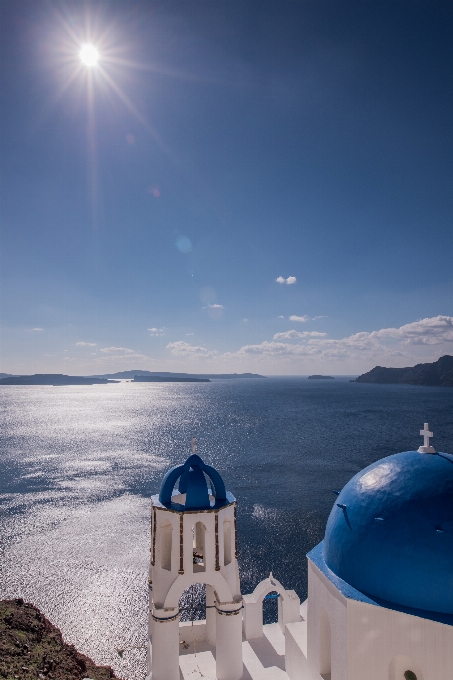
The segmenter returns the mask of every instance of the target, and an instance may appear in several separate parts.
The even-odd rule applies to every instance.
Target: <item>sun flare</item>
[[[79,54],[80,59],[83,64],[88,67],[93,67],[97,65],[99,61],[99,52],[97,48],[93,45],[89,44],[84,44],[81,48]]]

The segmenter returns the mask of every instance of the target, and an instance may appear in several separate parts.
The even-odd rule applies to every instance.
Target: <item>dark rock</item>
[[[97,665],[88,657],[78,652],[74,646],[65,643],[59,630],[54,626],[33,605],[25,603],[21,597],[16,599],[0,601],[0,678],[19,678],[23,680],[34,680],[38,677],[51,678],[51,680],[82,680],[86,677],[96,680],[118,679],[110,667]]]
[[[453,386],[453,356],[445,355],[435,362],[431,363],[418,364],[413,367],[399,368],[389,368],[378,366],[374,367],[371,371],[360,376],[351,382],[368,383],[393,384],[405,384],[431,386]]]
[[[316,380],[320,380],[324,379],[333,380],[334,378],[333,376],[321,375],[312,375],[307,377],[309,378],[307,379]]]

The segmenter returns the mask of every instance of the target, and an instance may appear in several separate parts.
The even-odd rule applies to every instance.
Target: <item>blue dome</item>
[[[178,510],[209,509],[216,508],[229,502],[223,481],[219,473],[212,467],[204,463],[200,456],[192,453],[183,465],[175,466],[168,471],[163,479],[159,495],[159,502],[166,506],[174,505],[173,501],[175,495],[179,497],[176,504]],[[179,480],[178,491],[174,492],[175,483]],[[211,483],[212,488],[208,489],[207,477]],[[210,494],[215,498],[211,504]],[[181,498],[182,493],[186,496]]]
[[[324,560],[330,570],[344,581],[366,595],[399,605],[426,611],[453,614],[453,456],[445,453],[428,454],[411,451],[386,457],[369,466],[353,477],[341,492],[330,514],[327,524],[324,543]]]

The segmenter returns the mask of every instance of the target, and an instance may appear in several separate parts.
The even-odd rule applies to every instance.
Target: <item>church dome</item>
[[[231,501],[231,494],[227,494],[223,480],[215,468],[204,463],[200,456],[194,453],[188,457],[184,464],[171,468],[166,474],[162,482],[159,497],[159,502],[168,507],[173,506],[178,510],[212,509],[220,507]],[[178,481],[178,489],[174,489]]]
[[[323,551],[324,561],[333,573],[362,593],[389,603],[425,611],[453,614],[453,455],[441,453],[423,453],[409,451],[384,458],[369,466],[353,477],[342,490],[330,514],[327,524]]]

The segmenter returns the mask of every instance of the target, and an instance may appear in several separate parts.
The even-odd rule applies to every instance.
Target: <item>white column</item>
[[[217,603],[216,608],[216,674],[217,680],[240,680],[243,674],[242,647],[242,602],[225,604]]]
[[[263,638],[263,603],[260,597],[257,602],[255,595],[253,594],[248,594],[243,596],[244,609],[243,610],[243,625],[244,635],[246,640],[259,638]]]
[[[207,604],[206,613],[206,641],[211,645],[216,645],[216,610],[214,606],[215,600],[215,592],[213,587],[209,585],[206,585],[206,606]]]
[[[170,610],[158,609],[153,609],[153,617],[152,658],[152,680],[180,680],[179,661],[179,608]]]
[[[285,594],[280,596],[278,599],[278,622],[283,634],[285,634],[285,624],[299,622],[300,620],[300,599],[294,590],[285,590]]]

